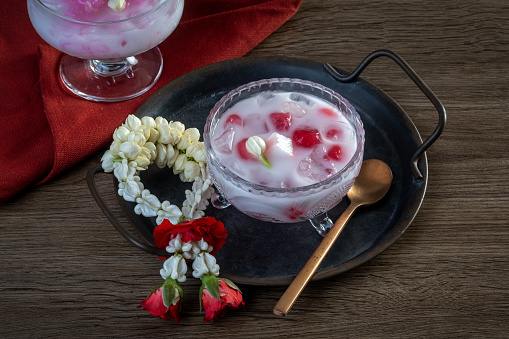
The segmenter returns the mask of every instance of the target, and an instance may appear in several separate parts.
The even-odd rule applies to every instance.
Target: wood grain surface
[[[370,261],[344,274],[309,284],[286,318],[274,317],[272,309],[286,288],[242,286],[246,307],[210,324],[204,323],[199,308],[197,292],[200,284],[192,278],[186,282],[182,321],[179,325],[155,318],[135,306],[160,282],[161,261],[134,248],[113,229],[91,197],[85,179],[86,171],[98,163],[102,152],[77,165],[48,183],[22,192],[0,207],[0,338],[122,337],[242,338],[247,337],[378,338],[397,337],[426,338],[470,337],[485,338],[509,338],[509,132],[508,96],[509,90],[509,2],[497,0],[368,1],[305,0],[297,14],[247,56],[289,56],[330,63],[345,70],[352,70],[369,53],[378,49],[390,49],[402,56],[442,101],[448,112],[447,126],[441,138],[428,150],[429,180],[427,192],[419,213],[409,228],[392,246]],[[410,116],[424,137],[435,128],[437,117],[432,105],[397,66],[387,59],[377,59],[362,76],[389,94]],[[100,189],[112,209],[120,215],[110,176],[97,176]]]

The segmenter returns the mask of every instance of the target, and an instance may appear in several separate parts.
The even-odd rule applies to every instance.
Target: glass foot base
[[[67,55],[62,56],[60,67],[60,76],[65,87],[75,94],[87,100],[105,102],[115,102],[128,100],[138,96],[146,92],[156,83],[160,76],[162,70],[163,62],[162,56],[158,48],[154,47],[153,49],[138,55],[126,59],[112,60],[86,60]]]
[[[324,237],[334,224],[330,218],[328,217],[327,213],[323,213],[311,219],[309,219],[309,221],[319,234]]]
[[[223,209],[228,207],[231,205],[225,197],[216,191],[211,196],[211,202],[214,207],[218,209]]]

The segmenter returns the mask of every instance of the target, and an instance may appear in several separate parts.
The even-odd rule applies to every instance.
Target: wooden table
[[[271,310],[286,288],[242,286],[246,307],[210,324],[203,323],[197,296],[187,295],[180,325],[155,318],[135,307],[160,280],[161,262],[129,245],[111,226],[92,199],[84,179],[87,170],[98,163],[102,152],[90,158],[48,183],[21,193],[0,207],[0,337],[77,337],[92,336],[115,337],[236,337],[509,337],[509,143],[507,106],[509,87],[509,3],[500,0],[366,1],[305,0],[297,14],[247,56],[289,56],[329,63],[350,71],[370,52],[383,48],[395,51],[407,61],[442,101],[448,112],[448,123],[442,136],[427,152],[429,164],[429,184],[422,207],[408,230],[386,251],[361,266],[338,276],[310,283],[286,318],[275,317]],[[400,69],[387,59],[378,59],[362,75],[394,98],[410,116],[424,137],[436,127],[437,115],[429,102]],[[100,188],[115,212],[120,213],[110,177],[98,178]],[[197,290],[199,282],[189,279],[186,290]]]

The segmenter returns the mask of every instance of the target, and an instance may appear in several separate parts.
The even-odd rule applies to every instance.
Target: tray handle
[[[102,166],[98,165],[90,169],[87,174],[86,178],[89,189],[93,197],[101,210],[107,218],[112,224],[119,233],[127,240],[140,249],[151,254],[157,255],[163,257],[169,257],[172,255],[165,250],[141,241],[136,237],[131,234],[118,220],[112,211],[108,207],[102,198],[97,188],[95,180],[95,175],[98,173],[105,173]]]
[[[431,135],[420,145],[412,157],[410,165],[413,174],[416,179],[422,179],[423,177],[418,167],[417,163],[426,150],[436,141],[441,134],[445,126],[446,120],[446,112],[444,107],[440,101],[424,82],[420,78],[414,71],[400,56],[393,52],[388,50],[379,50],[368,55],[352,73],[348,75],[342,75],[332,66],[328,63],[324,64],[324,68],[333,76],[333,78],[341,82],[351,82],[358,78],[364,69],[375,59],[382,56],[388,57],[397,63],[433,104],[437,111],[439,116],[438,125]]]

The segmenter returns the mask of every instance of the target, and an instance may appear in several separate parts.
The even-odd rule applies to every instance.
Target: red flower
[[[167,320],[173,319],[178,323],[180,320],[180,303],[183,292],[182,288],[171,278],[167,278],[163,284],[159,286],[146,298],[141,302],[138,308],[142,307],[154,316]]]
[[[222,246],[226,242],[227,232],[223,224],[219,221],[212,217],[206,217],[173,225],[169,220],[165,219],[160,225],[155,228],[153,233],[155,240],[155,245],[160,248],[166,248],[171,240],[176,237],[180,233],[182,233],[182,241],[185,243],[191,241],[198,241],[203,238],[214,249],[210,252],[213,256]]]
[[[227,279],[216,277],[212,275],[207,275],[202,278],[203,282],[200,291],[200,297],[201,305],[205,311],[204,321],[209,322],[214,319],[222,317],[227,313],[228,309],[236,309],[241,307],[245,304],[242,299],[242,295],[239,288],[234,283]]]

